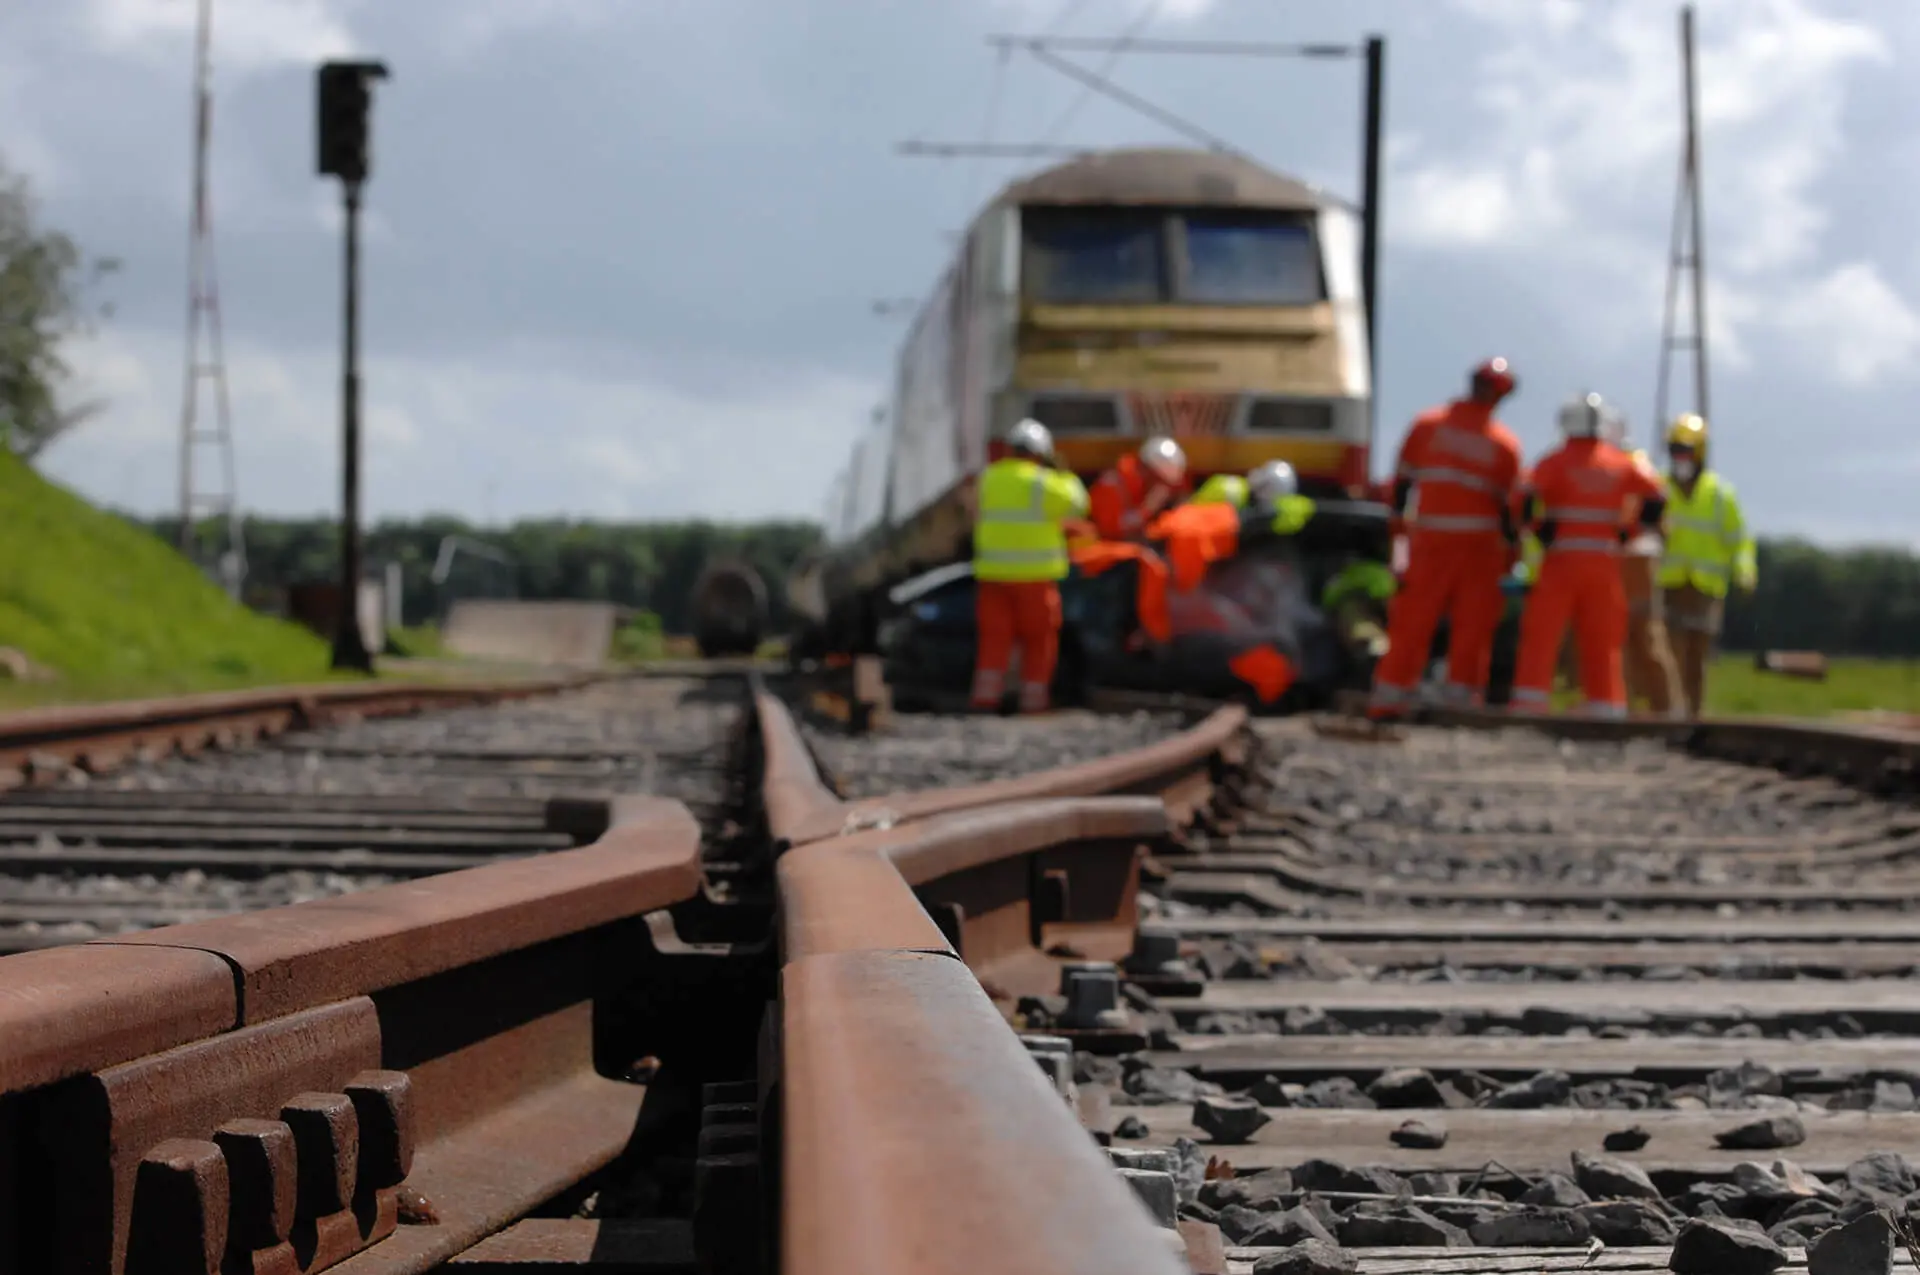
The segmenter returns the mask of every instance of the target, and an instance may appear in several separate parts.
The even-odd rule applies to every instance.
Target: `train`
[[[1060,462],[1089,482],[1151,435],[1173,436],[1185,449],[1193,482],[1285,459],[1318,509],[1310,532],[1277,549],[1219,564],[1189,600],[1194,627],[1148,658],[1124,647],[1132,592],[1125,573],[1067,581],[1059,698],[1069,703],[1088,681],[1232,691],[1231,655],[1250,640],[1276,641],[1300,669],[1297,698],[1366,682],[1371,665],[1345,647],[1319,603],[1327,578],[1355,557],[1384,561],[1390,556],[1390,513],[1370,479],[1372,384],[1359,214],[1348,204],[1300,180],[1231,154],[1182,148],[1129,148],[1087,154],[1010,182],[981,208],[907,333],[898,357],[890,403],[865,428],[826,497],[824,544],[785,581],[794,659],[881,654],[892,685],[952,689],[970,665],[972,486],[1007,428],[1030,416],[1053,432]]]
[[[691,603],[693,635],[700,655],[708,659],[752,655],[757,652],[767,632],[769,620],[769,601],[764,580],[748,562],[732,558],[719,558],[705,564],[693,587]]]

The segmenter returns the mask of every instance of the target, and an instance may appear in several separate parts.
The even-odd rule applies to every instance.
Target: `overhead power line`
[[[1164,5],[1164,0],[1149,0],[1131,23],[1125,28],[1117,39],[1104,42],[1108,50],[1108,56],[1093,75],[1102,80],[1109,78],[1117,68],[1132,43],[1156,18]],[[1044,134],[1042,140],[1046,142],[1057,141],[1090,98],[1091,90],[1083,87],[1082,91],[1062,112]],[[1003,46],[1002,56],[1011,46]]]
[[[971,157],[1009,159],[1048,158],[1077,158],[1095,153],[1098,148],[1083,146],[1079,147],[1042,143],[956,142],[935,142],[911,140],[897,143],[895,149],[900,155],[947,159]]]
[[[1091,90],[1129,107],[1195,142],[1217,152],[1251,160],[1250,156],[1199,126],[1124,89],[1104,78],[1039,47],[1030,47],[1029,52],[1045,65],[1083,84]]]
[[[998,33],[985,37],[987,43],[1000,48],[1020,47],[1085,52],[1119,49],[1126,52],[1215,56],[1294,57],[1317,59],[1355,59],[1366,56],[1364,46],[1327,43],[1290,43],[1211,41],[1188,41],[1165,39],[1074,37]]]

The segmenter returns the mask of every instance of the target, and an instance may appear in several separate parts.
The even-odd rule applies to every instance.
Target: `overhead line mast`
[[[243,525],[237,502],[235,462],[212,231],[209,172],[212,111],[211,50],[212,0],[200,0],[196,36],[194,83],[194,144],[188,273],[188,307],[179,468],[180,502],[179,546],[186,555],[212,570],[232,596],[239,597],[246,573]],[[202,488],[197,470],[196,449],[204,444],[216,448],[222,484],[216,489]],[[212,547],[202,546],[197,519],[202,513],[216,516]],[[201,383],[210,383],[213,401],[212,426],[201,424]]]
[[[1680,29],[1684,123],[1682,156],[1671,238],[1661,350],[1656,392],[1655,429],[1668,419],[1672,364],[1676,352],[1690,349],[1694,355],[1694,411],[1710,421],[1704,248],[1693,7],[1682,7]],[[1691,312],[1690,332],[1683,334],[1677,329],[1682,274],[1688,275]]]

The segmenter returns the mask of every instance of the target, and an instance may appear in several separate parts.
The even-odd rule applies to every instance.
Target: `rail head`
[[[896,825],[961,811],[1032,800],[1120,794],[1156,795],[1185,809],[1193,800],[1179,790],[1197,778],[1203,788],[1216,761],[1238,762],[1250,717],[1243,706],[1224,706],[1213,711],[1197,725],[1156,743],[1080,763],[984,783],[933,789],[844,802],[826,787],[798,725],[778,697],[756,688],[755,707],[764,767],[763,798],[771,834],[784,846],[798,846],[838,836],[865,827]]]
[[[897,950],[824,953],[787,964],[781,975],[783,1155],[782,1269],[786,1275],[1173,1275],[1186,1270],[964,966],[946,955]]]

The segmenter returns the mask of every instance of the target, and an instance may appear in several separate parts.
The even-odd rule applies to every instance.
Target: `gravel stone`
[[[1252,1209],[1270,1212],[1284,1208],[1283,1198],[1294,1191],[1292,1173],[1284,1168],[1266,1169],[1247,1176],[1211,1180],[1202,1184],[1198,1199],[1218,1209],[1230,1205],[1240,1205]]]
[[[1244,1239],[1244,1246],[1286,1248],[1310,1241],[1318,1241],[1331,1245],[1337,1244],[1335,1235],[1317,1216],[1303,1208],[1297,1207],[1276,1214],[1262,1214],[1260,1223]]]
[[[1848,1166],[1845,1174],[1848,1184],[1856,1191],[1867,1195],[1871,1198],[1891,1200],[1901,1198],[1915,1191],[1916,1183],[1911,1167],[1901,1155],[1891,1152],[1876,1152],[1861,1158]]]
[[[1392,1131],[1389,1136],[1394,1144],[1405,1148],[1423,1150],[1438,1150],[1444,1147],[1448,1139],[1448,1130],[1438,1123],[1408,1120]]]
[[[1272,1120],[1253,1099],[1212,1095],[1199,1098],[1193,1106],[1191,1121],[1216,1144],[1229,1145],[1245,1143],[1263,1126]]]
[[[1471,1227],[1469,1234],[1475,1244],[1487,1247],[1571,1247],[1585,1245],[1591,1236],[1590,1224],[1578,1212],[1563,1208],[1540,1208],[1514,1211]]]
[[[1169,1172],[1117,1167],[1116,1172],[1130,1188],[1159,1226],[1170,1228],[1177,1222],[1177,1202],[1175,1181]]]
[[[1672,1244],[1676,1234],[1674,1222],[1658,1207],[1650,1201],[1636,1199],[1599,1202],[1580,1206],[1576,1211],[1586,1220],[1594,1237],[1612,1247],[1654,1247]]]
[[[1283,1083],[1273,1076],[1266,1076],[1252,1085],[1247,1092],[1249,1096],[1264,1107],[1285,1108],[1298,1105],[1305,1092],[1304,1085]]]
[[[1221,1086],[1198,1078],[1185,1071],[1157,1068],[1142,1064],[1131,1068],[1122,1082],[1122,1090],[1138,1105],[1154,1106],[1193,1103],[1206,1096],[1217,1096],[1224,1092]]]
[[[1562,1104],[1567,1100],[1571,1087],[1571,1079],[1562,1071],[1543,1071],[1525,1081],[1505,1086],[1486,1099],[1485,1106],[1499,1109],[1534,1109]]]
[[[1764,1234],[1719,1218],[1695,1218],[1682,1227],[1674,1243],[1668,1267],[1678,1275],[1763,1275],[1787,1264],[1787,1254]]]
[[[1354,1275],[1360,1268],[1355,1256],[1337,1246],[1314,1240],[1297,1245],[1281,1252],[1263,1255],[1252,1267],[1253,1275]]]
[[[1631,1152],[1641,1150],[1651,1139],[1651,1134],[1641,1126],[1636,1125],[1627,1129],[1608,1133],[1603,1139],[1603,1148],[1610,1152]]]
[[[1170,713],[1111,715],[1070,710],[1034,718],[1005,718],[977,715],[898,714],[886,728],[858,737],[824,729],[807,729],[807,740],[846,796],[857,799],[900,792],[977,783],[1094,760],[1166,739],[1182,730],[1184,717]]]
[[[1471,1247],[1472,1243],[1466,1231],[1436,1217],[1418,1206],[1369,1202],[1358,1205],[1341,1219],[1339,1233],[1342,1244],[1351,1247],[1435,1247],[1458,1248]]]
[[[1590,1203],[1592,1197],[1571,1179],[1559,1173],[1550,1173],[1519,1196],[1520,1203],[1557,1208],[1572,1208]]]
[[[1402,1069],[1384,1073],[1365,1089],[1366,1095],[1379,1107],[1385,1109],[1416,1108],[1436,1108],[1446,1105],[1438,1085],[1430,1073],[1422,1069]]]
[[[1342,1076],[1317,1081],[1307,1086],[1296,1105],[1303,1107],[1331,1109],[1372,1110],[1377,1105],[1351,1078]]]
[[[1335,1161],[1315,1159],[1294,1166],[1291,1176],[1296,1187],[1304,1191],[1365,1193],[1397,1195],[1406,1184],[1405,1180],[1387,1169],[1376,1167],[1350,1168]]]
[[[1806,1140],[1805,1127],[1798,1117],[1787,1115],[1775,1115],[1751,1122],[1716,1135],[1716,1144],[1723,1149],[1764,1150],[1798,1146]]]
[[[1137,1116],[1129,1114],[1122,1117],[1115,1125],[1112,1133],[1112,1137],[1130,1140],[1145,1139],[1151,1135],[1151,1128]]]
[[[1575,1179],[1579,1186],[1595,1199],[1641,1199],[1659,1201],[1662,1197],[1645,1172],[1635,1165],[1606,1156],[1595,1156],[1576,1150],[1571,1156]]]
[[[1808,1247],[1807,1266],[1809,1275],[1887,1275],[1892,1269],[1895,1251],[1895,1237],[1887,1216],[1877,1210],[1823,1234]]]
[[[1782,1079],[1775,1071],[1748,1060],[1737,1067],[1718,1070],[1710,1074],[1707,1079],[1708,1103],[1714,1107],[1729,1107],[1739,1105],[1741,1099],[1757,1095],[1780,1096],[1784,1092]]]

